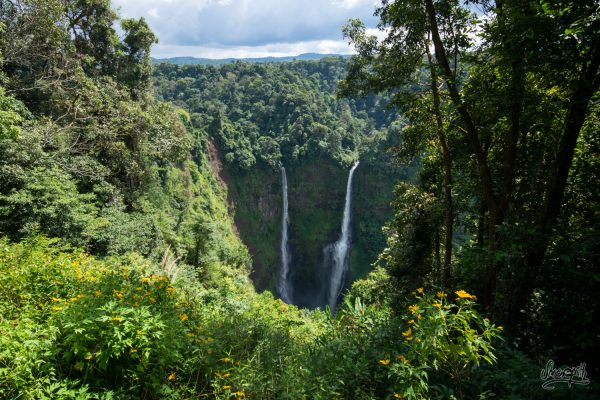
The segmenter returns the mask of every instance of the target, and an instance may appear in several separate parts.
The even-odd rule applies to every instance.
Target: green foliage
[[[243,170],[249,169],[257,162],[276,170],[280,164],[292,165],[324,156],[344,166],[350,165],[362,151],[368,151],[361,145],[364,139],[372,137],[374,128],[381,128],[395,118],[395,113],[384,109],[387,100],[385,96],[371,97],[367,99],[335,99],[335,83],[343,76],[347,63],[344,59],[328,58],[317,62],[298,61],[286,64],[279,63],[251,64],[239,62],[220,66],[159,64],[155,68],[155,89],[159,96],[191,110],[197,127],[204,129],[217,140],[227,163]]]
[[[122,20],[123,40],[112,27],[118,17],[108,0],[2,2],[0,22],[0,397],[37,399],[184,398],[240,399],[245,398],[536,398],[537,361],[511,349],[493,350],[501,330],[480,313],[474,297],[465,291],[426,293],[421,287],[409,298],[404,293],[422,282],[432,284],[439,259],[440,189],[440,162],[427,109],[430,98],[418,87],[424,80],[420,66],[431,21],[439,18],[443,44],[456,59],[450,74],[460,78],[460,102],[452,107],[442,101],[443,124],[453,156],[459,232],[454,243],[460,248],[453,266],[459,282],[473,282],[499,264],[497,299],[508,302],[528,284],[528,250],[545,241],[547,256],[532,285],[523,332],[514,342],[540,356],[575,360],[595,349],[594,310],[597,250],[598,187],[588,181],[598,162],[598,108],[588,100],[597,98],[597,5],[589,0],[572,7],[556,1],[526,4],[508,1],[498,15],[481,26],[485,47],[464,55],[472,17],[455,1],[425,1],[436,14],[425,21],[427,10],[418,2],[385,2],[378,12],[384,27],[401,21],[407,29],[392,29],[385,58],[359,22],[352,22],[346,32],[359,46],[361,56],[350,63],[350,75],[342,90],[353,93],[392,88],[395,101],[408,109],[404,130],[394,114],[381,111],[390,95],[338,100],[332,94],[347,65],[339,59],[276,65],[236,63],[219,67],[158,67],[156,89],[160,95],[190,110],[191,114],[154,99],[147,91],[150,77],[149,51],[156,38],[144,20]],[[230,186],[232,199],[256,201],[239,210],[249,232],[264,229],[269,240],[253,244],[257,253],[276,263],[274,221],[280,221],[268,193],[280,193],[275,169],[283,163],[290,169],[290,191],[300,201],[289,204],[299,221],[291,242],[305,234],[313,251],[340,223],[328,213],[339,206],[343,185],[332,190],[335,196],[316,207],[307,207],[333,180],[344,182],[345,167],[360,156],[355,207],[358,216],[388,200],[383,193],[393,168],[384,149],[394,145],[399,156],[417,157],[423,167],[417,181],[399,186],[394,219],[386,230],[388,249],[381,255],[381,267],[353,285],[339,310],[302,310],[275,300],[269,292],[256,294],[247,275],[251,257],[233,227],[227,190],[219,179],[234,171],[240,175]],[[463,148],[457,121],[465,119],[462,101],[473,113],[493,183],[511,168],[516,190],[510,192],[502,223],[490,217],[495,207],[482,208],[481,188],[469,150]],[[563,209],[553,217],[561,224],[538,227],[534,223],[540,203],[537,182],[554,185],[551,170],[561,163],[553,149],[562,136],[564,115],[580,115],[581,133],[576,132]],[[382,212],[369,220],[357,216],[357,231],[368,239],[356,242],[353,262],[380,248],[384,238],[373,234]],[[522,138],[515,156],[518,167],[510,168],[507,132],[517,119]],[[212,150],[212,138],[218,142],[229,168],[224,172]],[[323,184],[307,190],[300,169]],[[310,287],[310,277],[300,270],[295,279]],[[585,388],[576,395],[592,397],[594,393]],[[551,186],[545,198],[556,196]],[[493,234],[483,239],[487,226]],[[573,395],[557,391],[550,396]]]
[[[369,35],[363,22],[352,19],[344,30],[359,54],[350,61],[348,74],[340,86],[343,95],[389,92],[407,120],[398,154],[403,161],[417,158],[422,166],[417,179],[397,193],[394,219],[387,227],[388,246],[379,260],[397,280],[396,290],[401,293],[417,286],[441,283],[448,288],[464,285],[479,294],[486,311],[504,322],[518,344],[533,358],[552,357],[577,366],[584,359],[595,372],[598,355],[589,353],[591,338],[585,332],[598,329],[597,302],[590,294],[591,282],[597,283],[598,267],[588,261],[597,257],[597,251],[591,249],[596,242],[598,222],[591,210],[599,209],[593,161],[596,138],[589,133],[597,129],[597,101],[600,84],[600,52],[594,44],[600,40],[599,10],[597,1],[485,2],[428,0],[420,1],[382,1],[376,12],[385,40]],[[449,267],[453,280],[445,280],[442,265]],[[486,18],[472,14],[476,3]],[[454,251],[453,256],[442,262],[442,252]],[[584,310],[582,319],[573,315],[573,310]]]
[[[22,114],[26,114],[26,110],[22,103],[9,96],[5,96],[5,89],[0,86],[0,140],[15,139],[18,135],[20,131],[20,127],[25,118]]]
[[[121,26],[125,34],[123,41],[124,50],[126,57],[120,66],[119,76],[119,80],[129,87],[135,96],[149,87],[151,74],[150,53],[151,46],[159,41],[158,40],[147,24],[143,17],[138,20],[132,19],[126,19],[121,22]]]
[[[97,225],[94,216],[96,212],[93,202],[94,196],[90,194],[80,194],[70,176],[62,171],[57,169],[34,168],[30,170],[27,182],[18,190],[14,190],[7,195],[0,194],[0,217],[2,221],[0,229],[7,232],[15,232],[21,238],[38,231],[56,237],[62,237],[78,245],[85,243],[86,239],[93,235]]]
[[[401,379],[406,373],[400,363],[403,358],[385,362],[385,354],[406,355],[414,378],[419,370],[456,371],[462,379],[465,368],[483,358],[492,361],[491,342],[497,329],[474,312],[472,301],[446,302],[438,309],[432,296],[423,296],[418,303],[420,319],[411,314],[398,318],[391,316],[389,307],[369,307],[357,297],[351,304],[350,297],[334,318],[322,311],[303,311],[274,299],[268,292],[257,296],[246,277],[225,264],[212,264],[212,274],[199,281],[197,271],[174,262],[167,253],[160,264],[155,264],[133,253],[125,257],[98,259],[79,251],[67,248],[56,241],[37,237],[15,245],[0,239],[0,283],[4,289],[0,295],[0,328],[3,346],[0,355],[0,397],[12,397],[18,393],[28,398],[107,398],[111,396],[118,398],[186,398],[205,395],[216,398],[262,398],[275,397],[304,398],[378,398],[403,390],[421,393],[438,380],[452,386],[454,381],[428,374],[419,381]],[[398,334],[411,325],[414,339]]]

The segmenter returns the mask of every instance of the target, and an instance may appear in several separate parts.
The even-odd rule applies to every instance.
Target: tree
[[[445,118],[455,122],[473,157],[480,197],[485,202],[488,254],[484,278],[483,303],[509,320],[516,320],[531,296],[562,203],[575,148],[582,128],[588,115],[588,107],[600,84],[599,69],[600,58],[597,43],[600,38],[599,5],[593,0],[579,2],[543,1],[539,4],[516,1],[474,1],[486,15],[485,23],[475,19],[466,8],[467,4],[456,0],[385,1],[376,12],[381,17],[380,28],[387,28],[387,37],[380,43],[366,35],[364,27],[354,20],[345,30],[357,48],[359,56],[354,60],[343,88],[347,91],[391,89],[405,94],[410,84],[418,84],[414,76],[427,49],[432,45],[434,58],[428,64],[438,68],[453,107]],[[532,225],[540,239],[529,241],[517,258],[519,280],[506,279],[502,257],[511,239],[505,234],[507,227]],[[483,41],[477,46],[470,44],[467,33],[478,30]],[[528,168],[538,160],[545,160],[546,169]],[[539,126],[547,126],[546,137],[539,137]],[[504,290],[513,294],[506,296],[498,294]],[[548,105],[545,110],[538,107],[540,103]],[[535,188],[529,191],[523,181]],[[539,100],[533,102],[534,92]]]
[[[122,46],[125,54],[121,62],[119,70],[119,80],[128,86],[131,90],[134,97],[139,97],[141,91],[148,89],[151,75],[150,51],[152,45],[159,42],[157,38],[147,24],[143,17],[138,20],[132,19],[125,19],[120,23],[125,33]]]

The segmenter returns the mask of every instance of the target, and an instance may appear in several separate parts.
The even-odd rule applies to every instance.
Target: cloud
[[[255,46],[200,46],[158,45],[153,52],[153,56],[159,58],[164,58],[180,56],[192,56],[202,58],[236,58],[277,57],[303,54],[308,53],[335,54],[351,54],[353,51],[344,40],[321,40],[319,41],[304,41],[292,43],[277,43]]]
[[[113,0],[114,4],[119,8],[124,17],[145,17],[159,38],[160,42],[154,54],[165,55],[174,51],[193,51],[196,55],[202,48],[216,54],[219,50],[232,52],[237,50],[256,53],[270,49],[290,55],[296,49],[305,49],[309,52],[316,52],[324,48],[329,48],[349,51],[342,38],[341,28],[349,18],[362,18],[368,26],[374,26],[378,20],[372,16],[377,2],[371,0],[178,0]],[[190,53],[179,53],[176,55],[190,55]]]

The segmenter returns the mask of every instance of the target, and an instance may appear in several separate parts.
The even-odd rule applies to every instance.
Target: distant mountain
[[[152,64],[169,63],[180,65],[192,64],[193,65],[199,64],[216,65],[225,64],[237,61],[252,62],[262,63],[269,62],[290,62],[296,60],[319,60],[328,57],[337,57],[348,58],[352,55],[329,54],[309,53],[305,53],[297,56],[273,57],[247,58],[233,58],[217,59],[188,57],[180,57],[164,58],[160,59],[152,58]]]

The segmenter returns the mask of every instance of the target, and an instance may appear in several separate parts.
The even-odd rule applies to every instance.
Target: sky
[[[159,43],[153,49],[153,57],[160,58],[182,56],[213,58],[234,58],[280,56],[293,56],[305,53],[323,53],[350,54],[354,51],[343,37],[341,30],[349,18],[360,18],[373,34],[378,20],[373,14],[379,1],[373,0],[112,0],[123,18],[145,18],[159,39]]]

